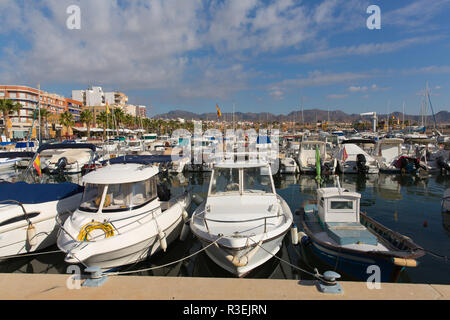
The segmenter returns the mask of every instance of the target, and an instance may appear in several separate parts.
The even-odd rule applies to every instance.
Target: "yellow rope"
[[[104,233],[106,238],[113,236],[114,236],[114,231],[112,226],[108,223],[104,223],[93,221],[92,221],[83,226],[77,238],[78,241],[90,241],[88,238],[90,232],[94,230],[101,229]]]

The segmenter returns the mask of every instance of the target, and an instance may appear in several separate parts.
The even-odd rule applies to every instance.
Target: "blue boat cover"
[[[100,163],[104,164],[109,161],[110,164],[125,163],[133,163],[142,164],[147,165],[145,164],[161,163],[173,161],[171,155],[127,155],[125,156],[121,156],[111,159],[103,161]]]
[[[378,241],[376,237],[362,225],[356,222],[350,222],[346,223],[340,222],[332,223],[328,222],[330,223],[326,223],[326,227],[328,235],[340,245],[356,244],[356,243],[373,245],[377,245]]]
[[[17,142],[15,148],[21,148],[34,147],[34,142]]]
[[[29,184],[25,182],[17,182],[13,183],[7,182],[2,182],[0,185],[0,201],[11,200],[15,200],[25,204],[34,204],[60,200],[69,197],[78,193],[83,192],[84,188],[80,185],[68,182],[53,184]]]

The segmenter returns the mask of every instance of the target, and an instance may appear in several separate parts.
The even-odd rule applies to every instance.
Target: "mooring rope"
[[[293,268],[300,271],[312,276],[317,279],[323,282],[328,283],[332,283],[332,282],[325,280],[322,275],[318,272],[317,268],[313,268],[315,273],[310,272],[299,267],[279,257],[275,254],[273,254],[254,241],[253,239],[249,239],[252,241],[258,246],[273,257],[277,258],[280,261],[286,264],[287,264]]]
[[[194,256],[204,251],[211,246],[216,244],[219,240],[226,236],[222,235],[217,238],[217,239],[201,249],[187,256],[172,262],[158,266],[147,268],[136,270],[127,271],[119,272],[106,273],[106,275],[111,276],[121,275],[135,273],[148,271],[166,267],[172,265],[172,264],[176,264],[185,260],[189,259]]]

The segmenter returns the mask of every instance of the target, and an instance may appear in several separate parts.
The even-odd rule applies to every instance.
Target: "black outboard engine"
[[[444,174],[446,170],[448,172],[446,173],[450,173],[450,165],[443,160],[445,159],[441,156],[439,156],[436,160],[436,162],[439,168],[440,168],[441,174]]]
[[[169,188],[166,183],[162,183],[157,185],[157,195],[160,201],[169,201],[171,196],[171,192]]]
[[[59,158],[55,166],[56,166],[55,172],[62,172],[65,168],[66,167],[68,162],[66,157],[63,157]]]
[[[369,169],[369,168],[366,164],[366,159],[364,155],[363,154],[359,154],[358,153],[356,162],[357,168],[357,172],[360,173],[364,174],[368,173]]]

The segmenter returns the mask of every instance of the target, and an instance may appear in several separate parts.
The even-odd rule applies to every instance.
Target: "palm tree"
[[[22,105],[18,103],[14,103],[12,100],[8,99],[0,99],[0,111],[2,111],[3,115],[3,120],[5,128],[5,135],[7,140],[9,138],[9,134],[8,121],[10,117],[10,115],[14,112],[20,113],[20,108],[21,110]],[[1,136],[0,139],[1,141]]]
[[[79,118],[80,122],[85,123],[87,127],[87,134],[88,140],[90,137],[90,125],[94,118],[92,111],[86,110],[85,110],[80,113],[80,117]]]
[[[64,127],[65,125],[67,130],[66,133],[66,137],[67,137],[69,132],[69,128],[74,125],[73,115],[70,112],[66,111],[64,113],[60,114],[59,121]]]
[[[47,130],[48,118],[49,114],[50,114],[46,108],[40,108],[39,114],[40,112],[40,118],[41,132],[44,131],[45,133],[45,138],[49,138],[47,136]],[[42,130],[44,127],[45,125],[45,130],[46,131]],[[45,119],[45,122],[42,121]]]
[[[123,121],[125,125],[129,128],[131,128],[134,124],[134,117],[130,114],[126,114],[124,117]]]
[[[120,124],[124,122],[125,114],[121,108],[115,108],[114,111],[113,111],[116,124],[117,135],[119,135],[119,130]]]
[[[108,125],[108,115],[106,111],[102,111],[101,113],[96,116],[96,121],[102,125],[103,129],[103,139],[105,139],[106,135],[106,129]]]

